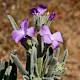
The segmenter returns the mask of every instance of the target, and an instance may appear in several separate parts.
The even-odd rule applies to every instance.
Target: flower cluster
[[[11,59],[8,63],[7,61],[7,66],[5,63],[0,66],[1,67],[0,74],[0,80],[10,79],[11,80],[16,80],[17,78],[17,76],[13,74],[17,74],[17,66],[20,71],[21,71],[23,80],[61,80],[61,78],[60,76],[64,75],[66,71],[65,64],[66,59],[68,54],[68,52],[66,49],[63,53],[62,57],[60,61],[58,61],[58,57],[59,57],[60,50],[59,46],[60,46],[59,42],[63,42],[63,39],[61,33],[58,31],[52,34],[49,29],[51,21],[53,20],[56,14],[55,13],[55,12],[50,13],[48,12],[47,11],[47,7],[43,5],[39,5],[37,8],[33,8],[30,10],[30,14],[31,13],[33,17],[33,21],[34,25],[33,27],[29,27],[28,24],[29,23],[27,19],[24,19],[20,24],[20,28],[18,28],[18,26],[13,18],[9,15],[7,16],[9,20],[11,23],[12,27],[14,30],[13,29],[11,36],[12,34],[12,38],[17,44],[19,41],[26,50],[26,69],[24,69],[22,65],[17,56],[17,53],[14,49],[11,54]],[[55,49],[55,53],[54,55],[54,51]],[[4,67],[5,66],[7,67]]]
[[[48,26],[44,24],[43,23],[41,27],[40,25],[40,28],[38,32],[36,33],[41,35],[40,36],[43,38],[44,43],[48,44],[52,44],[54,50],[56,50],[59,46],[59,45],[58,41],[63,42],[63,40],[60,32],[59,31],[54,33],[55,34],[51,34],[51,33]],[[36,29],[33,27],[28,28],[28,20],[26,19],[21,22],[21,27],[19,29],[15,30],[13,30],[12,35],[13,41],[14,39],[17,44],[19,41],[23,41],[24,44],[24,40],[22,39],[26,38],[27,41],[27,36],[31,37],[31,38],[35,37],[34,34]],[[31,14],[34,15],[38,15],[39,13],[40,16],[44,14],[47,9],[47,7],[42,5],[40,5],[36,8],[32,8],[30,11]],[[51,20],[55,17],[56,14],[53,12],[49,15],[48,20],[52,21]]]
[[[40,14],[41,15],[45,13],[47,9],[47,7],[43,5],[40,5],[36,8],[32,8],[30,11],[31,14],[33,15]],[[49,17],[49,20],[52,20],[55,16],[56,14],[53,12],[52,12]]]

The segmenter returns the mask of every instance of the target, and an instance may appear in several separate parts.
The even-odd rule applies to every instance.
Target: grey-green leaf
[[[68,54],[68,50],[65,50],[62,57],[61,62],[60,60],[61,63],[66,61]]]
[[[18,26],[12,16],[8,15],[7,16],[11,24],[13,29],[15,30],[18,29]]]
[[[57,60],[60,53],[60,49],[59,47],[56,51],[55,58],[56,56]]]

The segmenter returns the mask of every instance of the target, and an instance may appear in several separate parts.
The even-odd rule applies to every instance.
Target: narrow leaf
[[[60,62],[61,63],[66,61],[68,54],[68,50],[65,50],[63,54],[62,58]]]
[[[57,60],[60,53],[60,49],[59,47],[56,51],[55,58],[56,56]]]
[[[12,27],[14,30],[18,29],[18,27],[15,21],[12,17],[13,16],[7,15],[8,18],[12,26]]]
[[[23,75],[28,75],[28,72],[23,68],[22,64],[18,58],[16,54],[17,53],[13,51],[11,55],[12,58],[15,64],[19,69]]]

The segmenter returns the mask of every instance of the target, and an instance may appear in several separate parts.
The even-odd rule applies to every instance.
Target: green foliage
[[[50,22],[51,23],[48,19],[49,19],[49,15],[51,14],[47,13],[46,14],[42,16],[38,14],[39,15],[34,15],[33,18],[33,22],[37,29],[38,28],[39,29],[43,24],[49,26],[50,26]]]
[[[12,26],[12,27],[14,30],[18,29],[18,27],[15,21],[12,17],[13,16],[7,15],[8,18]]]
[[[50,55],[49,56],[50,53],[48,49],[45,55],[47,56],[44,58],[43,59],[44,56],[39,58],[35,57],[37,56],[37,52],[34,44],[33,46],[30,60],[30,64],[27,65],[31,67],[29,67],[27,68],[27,72],[22,66],[22,65],[19,60],[17,56],[15,51],[12,52],[11,56],[13,60],[13,61],[19,69],[21,72],[23,76],[23,80],[40,80],[38,79],[43,80],[45,80],[49,78],[49,80],[60,80],[61,79],[60,76],[64,75],[66,71],[65,64],[66,59],[68,54],[68,52],[66,49],[64,52],[60,62],[58,61],[58,57],[60,52],[60,48],[57,50],[55,55],[52,55],[55,53],[53,53]],[[30,74],[28,74],[29,72],[30,70]],[[37,61],[38,59],[39,63]],[[44,59],[44,63],[43,61]]]
[[[17,80],[17,68],[15,64],[13,64],[15,63],[10,60],[9,62],[2,62],[0,65],[0,80]]]

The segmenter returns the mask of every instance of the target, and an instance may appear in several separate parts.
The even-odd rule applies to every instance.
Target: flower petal
[[[56,32],[51,36],[51,40],[54,40],[58,41],[63,42],[62,36],[60,32]]]
[[[26,44],[27,38],[22,38],[21,40],[21,44],[24,46]]]
[[[53,41],[52,43],[54,51],[55,50],[59,47],[59,43],[56,41]]]
[[[54,12],[50,14],[49,18],[50,22],[56,15]]]
[[[28,26],[28,21],[29,20],[25,19],[21,22],[21,29],[25,31],[25,33],[26,33]]]
[[[12,35],[11,33],[13,39],[13,41],[14,39],[17,44],[25,35],[24,31],[20,29],[21,30],[16,30],[12,31]]]
[[[52,42],[49,35],[44,35],[43,37],[44,43],[49,44],[53,43]]]
[[[37,8],[38,12],[41,14],[43,14],[47,9],[47,7],[43,5],[39,5]]]
[[[28,28],[26,34],[31,37],[35,36],[34,35],[34,29],[35,28],[32,27]]]
[[[30,11],[30,12],[32,15],[39,12],[37,10],[36,8],[32,8]]]
[[[51,34],[48,26],[42,26],[39,32],[40,35],[42,36],[46,34],[52,35]]]

